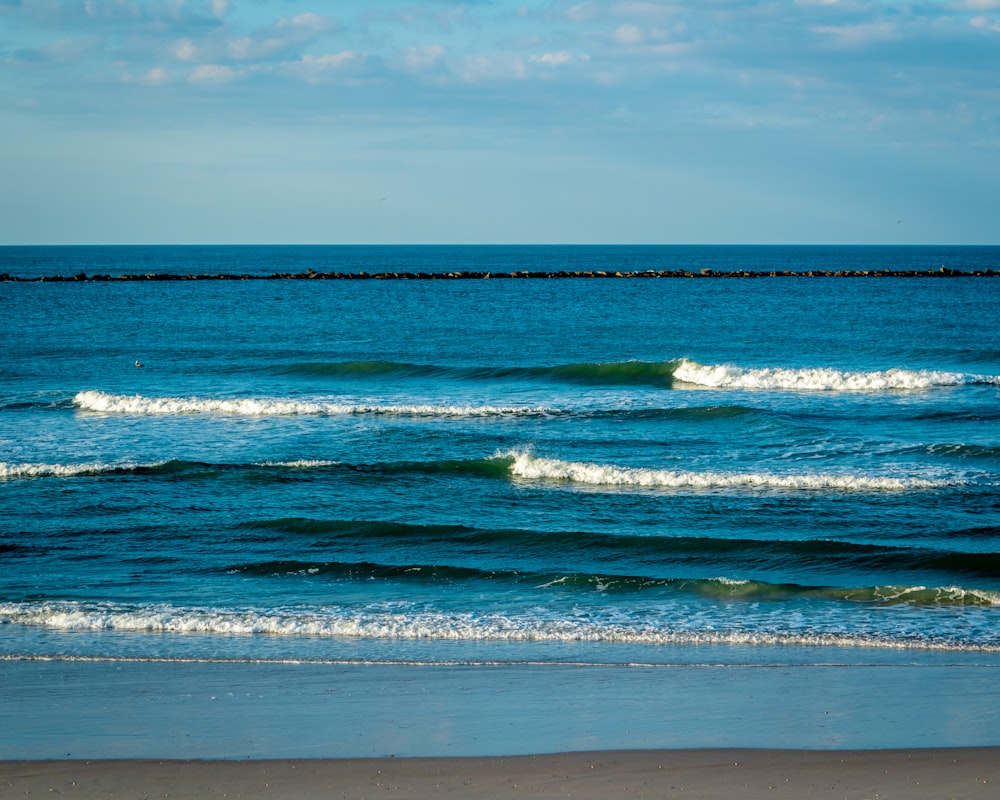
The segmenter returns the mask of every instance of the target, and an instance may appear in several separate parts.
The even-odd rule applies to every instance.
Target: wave
[[[1000,446],[956,443],[932,443],[934,444],[914,445],[900,448],[896,451],[900,454],[909,454],[913,453],[930,456],[963,460],[976,460],[995,461],[1000,460]]]
[[[927,370],[893,369],[872,372],[846,371],[828,368],[799,369],[771,368],[748,369],[729,365],[704,365],[683,359],[673,372],[674,381],[720,389],[750,389],[861,392],[896,390],[923,390],[938,387],[950,387],[968,385],[1000,385],[1000,376],[979,375]]]
[[[339,466],[340,462],[329,460],[266,461],[249,464],[216,464],[205,462],[174,459],[147,463],[123,462],[115,463],[95,462],[72,464],[28,463],[16,463],[0,462],[0,480],[6,479],[46,477],[93,477],[107,475],[162,475],[167,476],[209,472],[236,471],[250,469],[259,470],[292,471],[329,468]]]
[[[754,599],[805,596],[885,602],[896,589],[877,587],[862,589],[820,589],[792,584],[779,585],[758,581],[730,581],[670,577],[580,573],[540,573],[515,569],[487,569],[445,564],[383,564],[367,562],[276,560],[228,566],[225,571],[231,574],[251,574],[263,577],[312,575],[353,580],[391,579],[414,582],[467,581],[483,580],[544,588],[558,585],[562,589],[608,593],[677,590],[728,598],[737,595]],[[665,539],[630,537],[625,544],[594,535],[599,550],[609,553],[633,546],[636,556],[662,556],[665,568],[675,570],[687,565],[744,570],[773,562],[786,566],[793,560],[822,559],[829,568],[846,566],[855,571],[870,567],[895,571],[939,570],[993,579],[1000,576],[1000,553],[939,552],[834,542],[768,542],[756,540]],[[964,591],[956,599],[947,590],[903,587],[900,601],[915,604],[1000,604],[1000,594]],[[361,524],[354,524],[352,534],[364,539],[389,536],[395,541],[415,534],[403,526],[371,523],[363,533]],[[586,551],[578,537],[563,547],[564,554]],[[533,549],[543,554],[545,534],[535,534]],[[425,541],[434,535],[432,525],[417,534]],[[439,526],[436,535],[455,543]],[[483,535],[468,538],[481,544]]]
[[[654,563],[675,571],[681,568],[763,569],[777,567],[786,571],[800,565],[807,570],[820,563],[826,571],[934,572],[1000,579],[1000,553],[848,542],[831,539],[804,539],[776,540],[687,536],[656,536],[595,532],[481,528],[459,525],[421,524],[379,520],[345,520],[292,517],[247,521],[239,526],[248,530],[268,530],[284,534],[321,537],[328,542],[374,545],[377,541],[389,541],[398,546],[418,547],[430,543],[446,542],[452,548],[472,548],[476,551],[514,552],[545,564],[556,552],[562,557],[580,557],[587,561],[630,558],[637,563]],[[952,538],[986,537],[997,528],[952,532]],[[636,586],[665,579],[648,575],[634,579]],[[604,585],[629,586],[633,583],[619,584],[617,578],[600,576]],[[337,569],[313,564],[307,568]],[[496,578],[498,573],[490,572],[490,579]],[[424,573],[409,573],[412,578]]]
[[[487,458],[354,464],[334,460],[312,459],[243,463],[214,463],[173,459],[146,463],[123,462],[119,463],[88,462],[75,464],[25,463],[0,462],[0,479],[97,477],[109,475],[166,476],[212,476],[226,472],[252,471],[273,474],[277,480],[316,472],[391,476],[413,474],[466,476],[499,480],[554,482],[620,489],[671,489],[701,491],[726,490],[764,490],[866,492],[930,490],[963,484],[957,480],[822,473],[778,474],[762,472],[706,472],[627,467],[537,457],[525,451],[507,451]]]
[[[267,368],[267,373],[283,375],[298,375],[308,377],[363,378],[380,378],[388,376],[415,377],[442,376],[448,374],[451,370],[435,366],[386,361],[349,361],[347,362],[301,362],[278,365]]]
[[[749,369],[731,365],[705,365],[686,359],[662,361],[589,362],[537,367],[451,367],[386,361],[308,362],[274,367],[271,371],[286,374],[356,378],[411,377],[441,377],[459,380],[536,380],[593,385],[652,386],[670,389],[677,383],[724,389],[757,389],[861,392],[895,390],[916,390],[977,384],[1000,385],[1000,376],[898,368],[881,371],[847,371],[830,368],[811,368],[793,369],[777,367]]]
[[[330,605],[321,609],[183,607],[165,604],[135,605],[95,602],[51,601],[0,604],[0,623],[69,631],[115,631],[183,634],[296,636],[408,640],[434,640],[512,642],[582,642],[648,644],[791,645],[958,651],[999,652],[1000,646],[992,642],[970,643],[917,635],[885,635],[826,631],[752,630],[733,627],[697,629],[681,623],[651,623],[636,619],[621,621],[490,613],[386,610],[382,608],[349,609]],[[967,590],[939,590],[957,596]]]
[[[551,366],[525,367],[465,368],[382,361],[334,362],[310,362],[274,368],[283,373],[345,377],[383,377],[389,375],[405,377],[450,377],[458,379],[530,379],[604,385],[648,385],[671,388],[675,381],[721,388],[794,389],[841,391],[901,390],[973,384],[1000,384],[1000,377],[928,370],[893,369],[869,372],[845,371],[828,368],[798,369],[773,368],[747,369],[729,365],[703,365],[685,358],[658,362],[638,361],[577,363]]]
[[[649,385],[669,388],[672,384],[672,374],[680,361],[652,362],[634,360],[621,362],[590,362],[548,366],[524,367],[453,367],[385,361],[311,362],[296,363],[271,367],[270,372],[314,377],[353,378],[418,377],[438,377],[456,380],[523,380],[550,381],[590,385]]]
[[[0,479],[6,479],[40,477],[66,477],[85,476],[132,472],[144,468],[140,465],[126,464],[113,464],[97,462],[74,464],[16,463],[0,462]],[[155,468],[156,465],[149,465]]]
[[[163,476],[212,476],[229,472],[247,472],[268,473],[282,479],[299,474],[330,473],[378,475],[427,474],[458,474],[499,479],[509,478],[508,464],[504,459],[486,458],[464,460],[410,461],[355,464],[323,459],[303,459],[283,461],[264,461],[245,463],[219,463],[174,459],[146,463],[126,462],[113,463],[99,462],[77,463],[18,463],[0,462],[0,479],[60,477],[97,477],[110,475]]]
[[[91,390],[77,393],[74,398],[75,406],[84,411],[141,415],[162,415],[204,413],[214,413],[242,416],[304,416],[373,415],[472,417],[543,415],[551,412],[546,408],[515,406],[454,406],[419,404],[388,405],[298,401],[258,398],[231,399],[152,397],[137,395],[120,395]]]
[[[284,461],[264,461],[241,464],[175,460],[144,463],[107,463],[97,462],[66,464],[0,462],[0,480],[54,477],[68,478],[113,475],[157,476],[212,475],[224,472],[258,471],[284,478],[297,473],[330,472],[387,476],[413,474],[472,476],[489,479],[569,483],[592,487],[710,491],[715,490],[769,490],[867,492],[927,490],[958,485],[958,481],[859,475],[842,475],[825,473],[779,474],[760,472],[705,472],[625,467],[537,457],[527,452],[511,451],[487,458],[354,464],[334,460],[308,459]]]
[[[0,411],[7,410],[61,411],[72,410],[140,415],[210,413],[252,416],[325,416],[371,414],[425,416],[533,416],[636,420],[679,419],[710,421],[748,416],[773,416],[775,412],[738,404],[717,404],[702,406],[691,406],[588,409],[574,409],[530,406],[470,406],[415,404],[342,404],[327,402],[291,401],[273,398],[231,400],[207,398],[153,398],[136,395],[120,395],[88,389],[62,401],[28,402],[0,406]]]
[[[523,452],[513,452],[496,456],[509,461],[511,473],[515,478],[540,481],[558,481],[600,487],[693,489],[697,490],[740,489],[824,490],[857,492],[924,490],[955,485],[949,481],[912,478],[814,473],[794,474],[706,472],[625,467],[542,458]]]

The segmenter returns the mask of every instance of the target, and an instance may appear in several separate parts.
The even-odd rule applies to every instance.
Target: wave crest
[[[673,372],[674,380],[685,383],[723,389],[751,389],[855,392],[905,390],[925,390],[930,388],[982,384],[1000,385],[1000,376],[990,376],[927,370],[913,370],[896,368],[883,371],[855,372],[826,368],[797,369],[775,368],[748,369],[730,365],[705,365],[683,359]]]
[[[73,403],[83,411],[140,415],[162,415],[204,413],[215,413],[240,416],[355,415],[377,414],[384,415],[463,417],[536,415],[551,413],[549,409],[534,407],[496,406],[455,406],[420,404],[352,404],[325,402],[294,401],[260,398],[227,399],[207,398],[147,397],[140,395],[122,395],[90,390],[76,393]]]
[[[322,612],[299,612],[287,609],[181,607],[170,605],[130,606],[108,603],[61,602],[0,604],[0,619],[6,623],[63,630],[151,632],[185,634],[299,636],[414,640],[570,642],[596,642],[662,645],[683,644],[796,645],[959,651],[1000,651],[1000,646],[990,643],[971,644],[916,637],[900,638],[838,632],[702,629],[639,622],[524,617],[515,615],[428,611],[410,612],[329,607]]]
[[[946,482],[915,478],[903,478],[857,475],[817,474],[723,473],[625,467],[536,457],[525,452],[509,452],[497,457],[511,459],[510,472],[514,477],[529,480],[561,481],[596,486],[648,488],[669,488],[706,490],[727,489],[833,490],[855,492],[920,490],[950,485]]]

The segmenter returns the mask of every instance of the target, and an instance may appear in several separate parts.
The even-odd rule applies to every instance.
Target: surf
[[[89,390],[78,392],[73,399],[75,406],[82,411],[112,414],[149,415],[214,414],[257,417],[276,416],[348,416],[369,415],[433,417],[480,417],[542,415],[551,412],[543,407],[485,405],[473,406],[423,404],[375,404],[339,403],[328,401],[297,401],[274,398],[210,398],[154,397],[105,393],[101,391]]]
[[[903,478],[899,477],[821,473],[780,474],[763,472],[701,472],[681,470],[629,467],[537,457],[527,452],[512,451],[498,454],[496,458],[508,461],[511,475],[518,480],[562,483],[596,487],[649,489],[719,490],[723,489],[864,492],[929,490],[954,485],[952,482],[914,477]]]
[[[586,642],[616,644],[683,645],[711,644],[757,646],[798,645],[827,647],[988,652],[1000,652],[1000,645],[993,641],[955,641],[919,635],[898,635],[817,629],[791,630],[730,626],[702,628],[677,620],[645,620],[629,615],[614,619],[523,615],[517,614],[408,609],[388,610],[379,606],[352,608],[336,606],[310,610],[287,608],[217,607],[70,601],[0,603],[0,617],[6,624],[65,631],[120,632],[226,636],[264,636],[388,640],[446,640],[468,642]]]
[[[684,359],[680,362],[673,373],[674,380],[686,384],[717,389],[784,390],[823,392],[855,392],[910,391],[971,385],[1000,385],[1000,376],[980,375],[942,371],[895,368],[882,371],[845,371],[832,368],[784,368],[780,367],[746,368],[730,365],[705,365]]]

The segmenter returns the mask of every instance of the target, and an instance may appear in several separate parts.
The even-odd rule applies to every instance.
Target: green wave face
[[[550,366],[522,367],[465,368],[386,361],[348,361],[344,362],[302,362],[271,367],[268,371],[277,374],[348,379],[361,379],[443,377],[464,380],[533,380],[590,385],[638,385],[671,388],[672,376],[680,361],[651,362],[635,361],[600,363],[580,363]]]
[[[374,360],[370,361],[325,362],[303,362],[271,367],[268,371],[274,374],[297,375],[308,377],[354,378],[380,378],[390,376],[413,377],[436,376],[448,371],[444,369],[432,366],[399,362]]]

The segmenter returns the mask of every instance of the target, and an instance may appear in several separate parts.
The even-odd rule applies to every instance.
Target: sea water
[[[0,283],[0,656],[10,659],[486,664],[1000,664],[1000,280],[992,278],[773,278],[709,280],[248,281]],[[783,248],[361,247],[1,248],[0,271],[15,275],[413,270],[881,269],[996,268],[1000,248]]]

